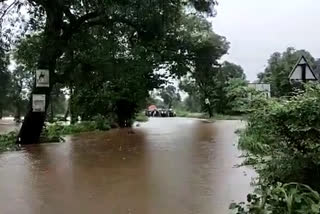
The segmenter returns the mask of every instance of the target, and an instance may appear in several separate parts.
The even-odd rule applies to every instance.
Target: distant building
[[[270,98],[271,96],[271,88],[270,84],[253,83],[249,83],[248,87],[251,88],[255,89],[255,90],[263,93],[264,95],[265,93],[266,98]]]

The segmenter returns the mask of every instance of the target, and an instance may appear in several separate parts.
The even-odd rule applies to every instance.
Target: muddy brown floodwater
[[[194,119],[182,119],[178,118],[168,119],[156,118],[131,130],[115,130],[105,133],[89,133],[67,138],[66,143],[27,146],[23,151],[0,154],[0,214],[55,214],[59,213],[74,214],[199,214],[220,214],[229,213],[228,206],[234,200],[245,200],[247,194],[251,189],[250,185],[252,172],[248,169],[233,167],[242,162],[238,157],[240,153],[233,144],[237,142],[237,136],[233,132],[244,124],[239,121],[219,121],[213,124]]]

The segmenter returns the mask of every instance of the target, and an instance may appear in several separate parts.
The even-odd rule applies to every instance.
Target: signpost
[[[36,87],[49,87],[49,70],[40,69],[36,71]]]
[[[46,96],[41,94],[33,94],[32,99],[32,106],[33,112],[43,112],[41,113],[45,112],[46,98]]]
[[[33,112],[44,113],[46,110],[46,95],[44,94],[33,94],[32,97],[32,106]],[[45,69],[38,69],[36,72],[36,87],[39,88],[49,88],[50,85],[49,70]]]
[[[305,83],[308,81],[317,81],[318,79],[313,70],[304,56],[302,56],[294,67],[289,76],[290,83],[292,84],[296,82],[301,82]]]

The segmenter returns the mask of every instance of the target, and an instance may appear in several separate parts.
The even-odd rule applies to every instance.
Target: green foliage
[[[10,85],[10,75],[8,70],[7,67],[9,63],[9,59],[7,54],[4,51],[0,45],[0,119],[1,119],[3,115],[3,111],[5,107],[5,105],[8,100],[8,89]],[[1,42],[0,40],[0,44],[1,46]]]
[[[159,94],[167,108],[172,108],[174,102],[180,102],[181,98],[179,93],[178,93],[176,88],[172,85],[168,85],[168,86],[161,90]]]
[[[198,102],[202,108],[202,110],[207,112],[213,116],[213,112],[220,114],[239,114],[245,111],[245,105],[247,102],[248,94],[247,83],[245,80],[245,75],[243,69],[239,66],[232,63],[226,61],[219,67],[213,67],[216,63],[209,65],[205,68],[200,65],[199,66],[200,71],[197,71],[186,77],[182,80],[180,86],[184,91],[188,93],[191,98],[196,98]],[[205,99],[209,99],[210,103],[209,105],[205,104]]]
[[[270,182],[279,181],[284,183],[293,181],[308,184],[317,189],[320,187],[316,180],[320,177],[320,173],[316,170],[320,165],[319,153],[320,151],[320,140],[319,136],[320,132],[320,113],[318,110],[320,107],[320,85],[307,86],[305,94],[304,92],[287,100],[283,99],[279,100],[273,99],[265,101],[252,108],[256,108],[248,118],[248,126],[241,136],[239,143],[240,148],[244,149],[255,156],[262,156],[266,157],[265,164],[260,170],[260,174]]]
[[[296,183],[291,183],[285,184],[277,183],[276,185],[270,186],[261,187],[257,194],[250,194],[247,196],[248,204],[242,203],[238,204],[234,203],[230,205],[230,209],[234,210],[236,214],[270,214],[268,213],[277,214],[297,214],[301,213],[306,214],[320,214],[320,197],[319,193],[315,191],[311,188],[309,186]]]
[[[106,118],[105,117],[101,115],[98,115],[93,118],[93,119],[95,123],[95,129],[97,130],[106,131],[111,129],[110,119]]]
[[[141,112],[137,114],[135,118],[135,121],[140,122],[147,122],[149,120],[148,117],[143,113],[145,112]]]
[[[254,205],[259,202],[263,201],[266,205],[259,211],[245,212],[243,211],[238,213],[319,213],[319,197],[316,191],[320,191],[320,158],[320,114],[319,110],[320,106],[320,85],[311,85],[305,85],[305,92],[299,92],[294,96],[287,99],[272,99],[266,100],[261,97],[257,97],[251,104],[251,113],[248,118],[247,128],[240,133],[239,147],[247,152],[247,159],[246,163],[254,166],[260,177],[260,183],[265,191],[249,207]],[[284,185],[274,187],[277,182],[285,183]],[[305,184],[316,190],[314,191],[302,184]],[[295,182],[300,184],[289,184]]]
[[[28,97],[29,97],[33,82],[33,76],[31,72],[28,72],[24,66],[19,65],[11,72],[10,73],[10,87],[8,87],[8,95],[9,99],[7,103],[12,108],[10,109],[12,116],[13,114],[16,120],[20,120],[21,116],[27,111],[28,103]]]
[[[249,102],[250,102],[249,93],[254,94],[252,93],[257,93],[249,88],[246,81],[242,79],[240,79],[234,78],[236,79],[231,79],[225,84],[227,85],[223,88],[225,99],[225,108],[223,112],[225,113],[232,114],[242,114],[247,113]]]
[[[201,112],[201,103],[198,97],[194,95],[189,95],[183,102],[184,105],[187,111],[194,112]]]
[[[303,54],[314,69],[315,60],[309,52],[305,50],[296,50],[290,46],[287,50],[282,53],[277,52],[273,53],[268,61],[268,65],[263,73],[258,74],[259,81],[265,83],[271,83],[271,94],[276,97],[287,96],[291,94],[293,89],[289,81],[289,75],[293,68],[296,64],[298,60]]]
[[[50,140],[51,139],[61,139],[61,136],[69,135],[74,134],[86,132],[99,131],[106,131],[111,129],[111,127],[110,120],[100,115],[94,117],[94,121],[87,121],[81,122],[74,124],[66,125],[62,123],[57,122],[52,124],[50,124],[46,127],[45,134],[44,133],[45,138]]]
[[[19,148],[16,144],[17,133],[15,132],[11,132],[7,134],[0,135],[0,152],[5,151],[17,150]]]

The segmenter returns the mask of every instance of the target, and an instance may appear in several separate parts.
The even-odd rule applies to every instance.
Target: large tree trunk
[[[1,104],[0,106],[0,121],[2,119],[3,115],[3,108]]]
[[[72,88],[72,85],[70,88],[70,93],[69,106],[70,122],[71,124],[75,124],[78,120],[78,115],[76,113],[74,99],[74,92],[75,94],[74,90],[76,90]]]
[[[21,102],[22,101],[18,100],[16,102],[16,110],[15,117],[14,117],[16,122],[20,122],[21,120]]]
[[[208,106],[209,119],[210,118],[214,117],[213,116],[213,112],[210,104],[206,106]]]
[[[48,3],[46,22],[46,26],[44,34],[44,39],[42,48],[40,52],[40,56],[38,62],[38,69],[48,69],[50,77],[50,87],[44,88],[46,87],[40,88],[34,87],[31,94],[41,94],[45,95],[46,99],[45,112],[33,112],[32,105],[32,95],[31,97],[28,111],[26,115],[18,136],[17,143],[22,144],[32,144],[39,143],[39,139],[43,128],[47,113],[47,111],[50,101],[50,96],[54,82],[53,80],[55,72],[57,58],[61,55],[61,46],[60,35],[62,28],[62,18],[63,14],[62,10],[56,1],[51,1],[53,2]]]
[[[70,101],[68,101],[68,106],[66,111],[64,115],[63,121],[67,121],[70,111]]]
[[[50,110],[49,113],[49,120],[47,120],[51,123],[55,122],[54,121],[54,109],[52,101],[51,100],[49,107],[50,105],[49,110]]]

